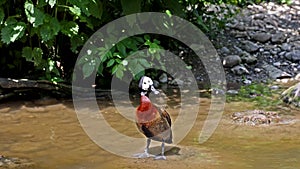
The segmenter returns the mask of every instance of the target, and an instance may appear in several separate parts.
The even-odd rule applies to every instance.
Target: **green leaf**
[[[71,12],[73,14],[77,16],[81,16],[81,11],[79,7],[75,6],[71,7],[69,7],[69,9]]]
[[[84,64],[82,68],[84,78],[86,78],[90,76],[92,76],[90,75],[94,72],[95,68],[95,65],[91,64],[88,62]]]
[[[115,65],[112,69],[112,74],[115,74],[119,66],[117,65]]]
[[[108,60],[110,61],[108,62],[106,67],[111,67],[115,62],[115,60],[114,59],[110,59],[112,60]]]
[[[16,41],[18,39],[22,38],[25,32],[26,24],[23,22],[19,22],[13,18],[9,17],[4,24],[6,26],[2,28],[1,33],[1,40],[3,43],[10,44],[12,42]]]
[[[1,0],[0,3],[0,5],[2,5],[6,3],[6,0]]]
[[[23,56],[26,60],[27,61],[33,62],[33,58],[32,51],[31,47],[23,47],[22,52],[22,58]]]
[[[25,12],[28,22],[29,22],[34,25],[33,26],[33,27],[37,27],[42,24],[43,24],[43,21],[45,17],[45,14],[43,12],[36,8],[34,6],[31,2],[27,1],[26,1],[24,5]]]
[[[147,68],[151,67],[150,63],[145,59],[141,58],[137,60],[139,61],[138,62],[146,68]]]
[[[33,57],[34,61],[34,65],[36,66],[40,66],[41,65],[43,61],[42,57],[43,53],[42,49],[40,48],[35,47],[32,52]]]
[[[122,55],[124,58],[126,55],[126,48],[120,41],[118,44],[117,42],[117,46],[116,44],[118,50]]]
[[[133,13],[137,13],[141,12],[141,4],[142,0],[121,0],[122,9],[125,16],[126,15],[133,14]]]
[[[2,25],[5,17],[5,14],[3,8],[0,8],[0,25]]]
[[[83,46],[83,45],[85,42],[87,38],[85,34],[81,33],[80,35],[76,35],[71,37],[70,42],[71,40],[71,51],[75,53],[77,49],[79,46]]]
[[[124,69],[118,68],[116,72],[116,77],[120,79],[122,79],[124,75],[123,70]]]
[[[98,1],[93,1],[89,3],[88,6],[89,13],[93,16],[98,19],[102,19],[101,18],[103,11],[103,7],[102,2]]]
[[[58,33],[60,29],[60,25],[57,19],[58,18],[50,17],[52,16],[47,16],[45,19],[45,23],[41,26],[40,33],[41,36],[43,41],[45,41],[45,42],[50,40],[54,38]]]
[[[46,1],[51,7],[52,9],[56,3],[56,0],[46,0]]]
[[[72,37],[78,34],[79,28],[78,24],[76,22],[72,21],[66,22],[68,21],[62,21],[60,25],[62,25],[61,30],[62,33],[70,37]]]
[[[91,14],[89,12],[88,4],[91,3],[91,0],[68,0],[68,2],[80,9],[80,11],[84,13],[86,16],[90,16]]]
[[[166,3],[166,8],[169,8],[171,12],[172,13],[183,18],[187,17],[186,16],[185,12],[184,11],[185,8],[180,1],[174,0],[170,0],[168,1],[164,1],[165,5]]]

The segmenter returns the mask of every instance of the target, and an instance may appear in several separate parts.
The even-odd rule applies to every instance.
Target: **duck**
[[[144,76],[139,80],[140,98],[140,104],[136,111],[136,125],[138,129],[147,139],[146,147],[143,153],[136,154],[135,156],[139,158],[155,157],[156,160],[167,160],[164,154],[165,148],[165,143],[169,144],[173,143],[172,132],[171,126],[172,124],[171,118],[169,114],[166,110],[162,109],[157,106],[153,104],[149,98],[149,94],[153,92],[155,94],[159,94],[159,91],[154,88],[153,81],[150,77]],[[149,154],[149,148],[151,140],[161,142],[161,154],[156,156]]]

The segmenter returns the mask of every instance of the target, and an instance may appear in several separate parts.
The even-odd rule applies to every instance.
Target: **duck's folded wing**
[[[167,120],[168,123],[171,128],[171,124],[172,124],[170,116],[166,110],[163,110],[159,108],[157,108],[158,112],[159,112],[161,117]]]

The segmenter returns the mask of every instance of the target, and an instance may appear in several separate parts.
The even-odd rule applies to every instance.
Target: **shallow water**
[[[78,120],[71,101],[64,101],[59,103],[55,101],[46,105],[35,102],[11,102],[0,105],[0,154],[7,156],[15,156],[23,158],[27,158],[36,163],[36,168],[51,169],[55,168],[64,169],[75,169],[138,168],[211,168],[234,169],[257,168],[274,168],[289,169],[300,168],[300,123],[296,120],[295,123],[284,125],[258,126],[250,126],[234,124],[229,118],[230,114],[236,111],[251,110],[256,108],[249,103],[227,103],[225,109],[222,119],[218,127],[210,139],[203,144],[199,144],[197,140],[204,121],[206,119],[210,104],[210,99],[200,99],[201,105],[197,121],[192,130],[179,145],[168,145],[171,150],[166,153],[168,159],[165,161],[156,161],[152,159],[142,159],[126,158],[112,154],[104,150],[94,143],[85,133]],[[106,120],[118,131],[130,137],[141,138],[142,136],[136,128],[134,123],[120,115],[110,102],[103,101],[99,101],[99,105],[103,113]],[[279,112],[290,114],[296,119],[300,119],[300,114],[297,110],[285,109],[278,109]],[[176,118],[178,113],[176,105],[168,107],[168,111],[174,119]],[[155,144],[150,150],[154,152],[160,150],[159,145]],[[123,147],[118,144],[118,140],[112,140],[113,145]]]

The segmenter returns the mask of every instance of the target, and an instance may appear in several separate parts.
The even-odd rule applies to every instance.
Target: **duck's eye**
[[[146,84],[146,82],[143,83]]]

